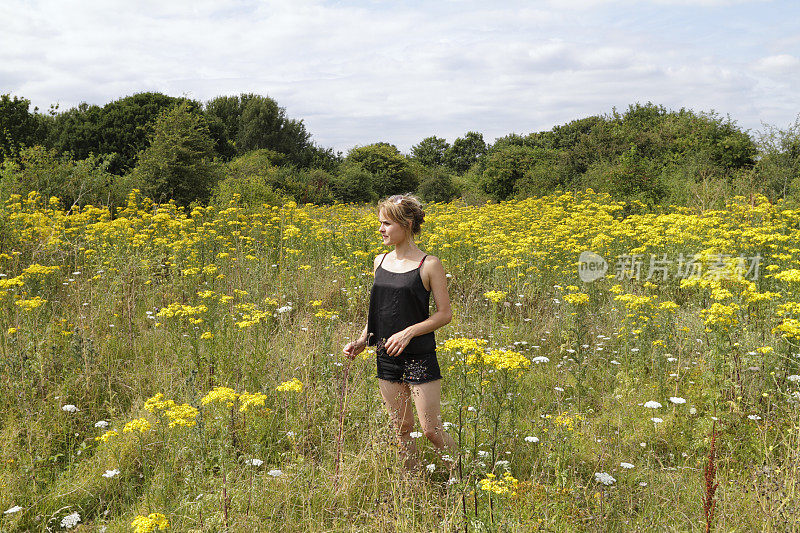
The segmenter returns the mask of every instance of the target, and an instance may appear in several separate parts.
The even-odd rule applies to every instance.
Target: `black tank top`
[[[409,326],[423,321],[429,317],[430,291],[425,288],[421,278],[420,269],[427,255],[422,260],[415,270],[399,273],[388,271],[381,266],[386,255],[385,253],[376,271],[370,297],[368,321],[368,346],[374,346],[381,339],[387,340],[393,334]],[[412,338],[401,354],[424,354],[435,352],[436,345],[434,332],[431,332]]]

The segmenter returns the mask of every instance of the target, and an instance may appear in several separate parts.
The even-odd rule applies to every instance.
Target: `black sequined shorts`
[[[408,354],[402,353],[397,356],[390,356],[379,349],[376,357],[377,369],[377,378],[397,383],[421,384],[431,382],[442,378],[436,352],[424,354]]]

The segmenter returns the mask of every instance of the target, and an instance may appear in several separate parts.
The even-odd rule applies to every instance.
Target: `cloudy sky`
[[[23,96],[43,110],[58,102],[63,110],[84,101],[100,105],[136,92],[154,91],[206,100],[218,95],[253,92],[274,97],[291,118],[302,118],[316,143],[341,150],[378,141],[392,142],[404,151],[431,134],[452,140],[468,131],[481,131],[488,142],[507,134],[546,130],[574,119],[624,109],[631,103],[652,101],[672,109],[713,110],[755,133],[764,123],[785,128],[800,115],[800,1],[787,0],[569,0],[502,2],[462,0],[438,1],[333,1],[311,0],[272,1],[168,0],[1,0],[0,5],[0,92]]]

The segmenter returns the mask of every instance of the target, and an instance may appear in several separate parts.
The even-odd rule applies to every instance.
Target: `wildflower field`
[[[235,204],[184,209],[153,203],[134,192],[119,213],[89,206],[67,216],[56,199],[16,196],[0,208],[0,531],[637,531],[799,530],[800,400],[800,212],[759,199],[738,198],[723,210],[700,212],[679,208],[653,215],[590,191],[478,206],[428,204],[419,247],[441,258],[448,276],[454,320],[435,334],[444,378],[443,420],[462,451],[461,457],[441,457],[420,437],[423,473],[401,476],[395,438],[380,400],[371,351],[348,362],[341,349],[365,327],[374,256],[383,251],[372,205],[239,207]],[[579,277],[579,256],[588,251],[608,260],[606,275],[588,283]]]

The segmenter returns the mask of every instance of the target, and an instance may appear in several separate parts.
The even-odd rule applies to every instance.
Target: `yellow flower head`
[[[303,387],[303,383],[296,378],[293,378],[292,380],[284,382],[276,388],[277,391],[282,392],[302,392]]]
[[[123,429],[123,433],[132,432],[138,431],[143,434],[144,433],[151,429],[152,425],[147,419],[143,418],[139,418],[131,421],[126,424]]]
[[[132,522],[131,525],[134,529],[134,533],[149,533],[153,531],[157,528],[162,531],[167,529],[169,526],[169,522],[163,514],[159,513],[151,513],[149,516],[137,515]]]
[[[201,399],[201,405],[205,405],[214,402],[226,403],[228,407],[231,407],[236,400],[238,396],[234,389],[227,387],[216,387]]]

